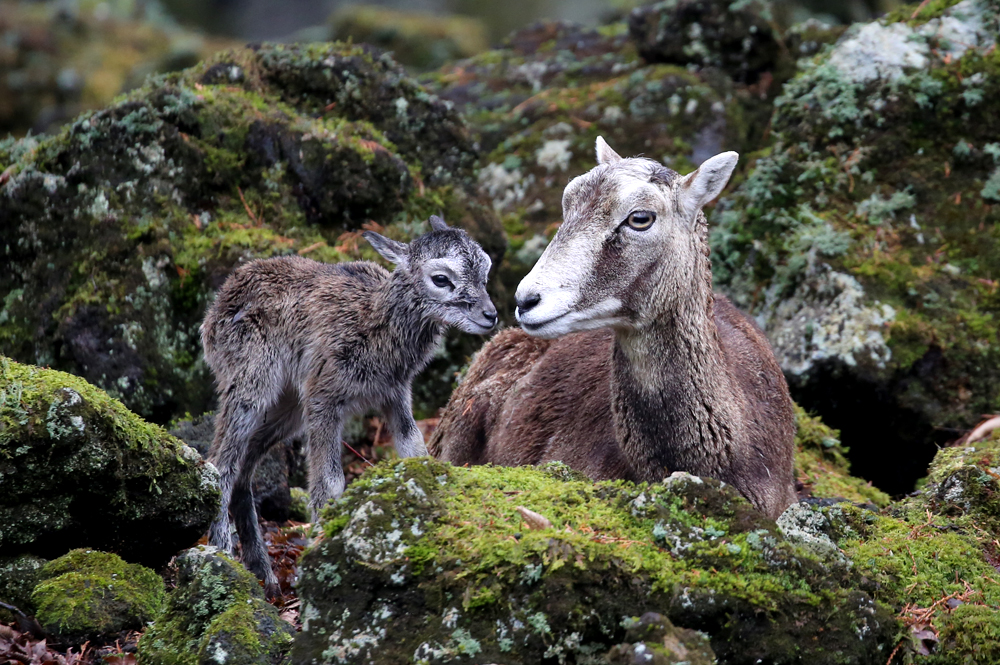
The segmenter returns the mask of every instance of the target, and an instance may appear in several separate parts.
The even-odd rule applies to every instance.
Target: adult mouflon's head
[[[530,273],[521,282],[516,292],[518,322],[528,333],[542,337],[555,337],[572,332],[603,327],[638,328],[670,308],[675,300],[690,291],[693,281],[705,279],[706,228],[702,207],[722,192],[739,158],[736,152],[726,152],[706,160],[698,169],[684,177],[650,159],[619,157],[600,136],[597,140],[598,167],[570,181],[563,194],[563,224]]]
[[[456,327],[468,333],[486,333],[497,323],[497,311],[485,289],[492,261],[478,244],[463,230],[447,226],[443,219],[433,215],[429,220],[432,230],[408,243],[394,241],[374,232],[366,231],[363,235],[382,257],[393,263],[410,278],[420,300],[428,309],[431,316],[442,324]]]

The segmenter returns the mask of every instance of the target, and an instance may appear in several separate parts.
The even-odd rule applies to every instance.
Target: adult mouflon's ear
[[[449,228],[446,223],[441,216],[433,215],[429,217],[429,221],[432,231],[441,231],[446,230]]]
[[[383,258],[392,263],[398,265],[404,265],[408,262],[409,246],[405,243],[392,240],[372,231],[365,231],[362,235]]]
[[[598,164],[610,164],[621,160],[622,158],[619,154],[614,151],[601,136],[598,136],[596,140],[596,153]]]
[[[681,179],[677,192],[679,207],[687,219],[694,219],[698,212],[705,205],[713,200],[722,192],[734,170],[739,158],[738,153],[731,151],[719,154],[703,162],[699,168]]]

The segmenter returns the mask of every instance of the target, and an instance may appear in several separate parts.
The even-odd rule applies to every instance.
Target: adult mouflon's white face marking
[[[663,290],[695,277],[695,252],[702,251],[699,224],[701,207],[720,193],[736,164],[737,153],[724,153],[706,161],[698,170],[684,177],[652,160],[638,158],[622,159],[602,139],[597,141],[598,167],[568,183],[563,198],[563,224],[542,256],[517,289],[517,319],[528,333],[542,337],[555,337],[572,332],[603,327],[637,327],[651,314],[651,302],[664,302]]]

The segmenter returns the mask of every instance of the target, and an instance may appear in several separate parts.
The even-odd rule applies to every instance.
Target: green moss
[[[158,426],[147,423],[127,410],[122,404],[80,378],[57,371],[22,365],[0,356],[0,480],[6,488],[0,497],[0,553],[14,553],[26,550],[53,557],[69,547],[90,546],[111,550],[135,560],[159,564],[173,555],[177,548],[198,538],[214,516],[218,505],[217,473],[195,453]]]
[[[163,581],[154,571],[139,565],[127,563],[117,555],[89,550],[77,549],[46,564],[40,571],[39,582],[33,591],[32,600],[37,609],[36,618],[48,633],[66,641],[80,641],[88,639],[108,639],[127,629],[139,629],[159,613],[164,600],[165,593]]]
[[[247,665],[256,663],[272,665],[281,661],[291,643],[293,631],[291,625],[283,621],[274,607],[266,603],[257,579],[238,563],[211,547],[199,547],[182,553],[176,560],[179,575],[177,587],[170,593],[162,613],[140,639],[138,651],[138,663],[145,665],[191,665],[208,662]]]
[[[884,610],[850,587],[847,568],[784,540],[779,531],[730,488],[680,473],[658,486],[559,478],[550,469],[486,467],[454,468],[425,458],[378,466],[354,483],[341,500],[325,509],[322,540],[301,558],[300,594],[303,601],[304,629],[294,648],[293,660],[359,662],[376,654],[384,664],[459,655],[474,639],[485,662],[514,658],[532,662],[556,655],[556,644],[565,658],[609,648],[623,640],[622,619],[646,609],[666,613],[675,624],[708,632],[716,653],[729,662],[779,661],[797,653],[796,636],[819,636],[813,654],[822,662],[866,662],[876,651],[875,643],[896,629]],[[543,514],[553,527],[534,531],[517,514],[518,505]],[[337,564],[337,593],[330,593],[328,566]]]

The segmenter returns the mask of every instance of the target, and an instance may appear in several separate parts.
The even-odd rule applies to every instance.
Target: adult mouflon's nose
[[[517,299],[517,307],[519,315],[523,315],[536,306],[541,301],[541,296],[536,293],[528,293],[525,297]]]

